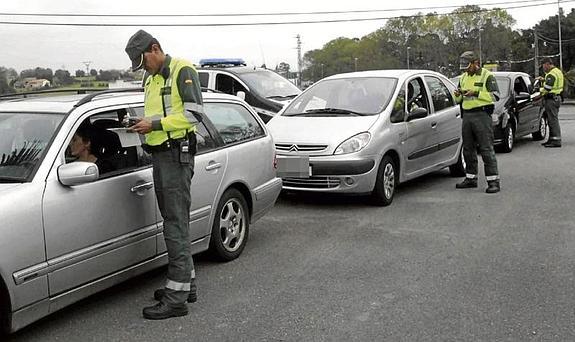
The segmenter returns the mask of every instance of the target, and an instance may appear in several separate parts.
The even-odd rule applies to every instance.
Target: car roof
[[[131,91],[121,91],[115,92],[111,91],[91,94],[50,95],[16,98],[0,99],[0,112],[31,112],[54,113],[67,113],[74,109],[78,104],[87,105],[94,107],[103,105],[117,105],[137,103],[143,102],[143,93],[137,90]],[[237,101],[241,101],[238,97],[231,95],[221,93],[207,92],[202,92],[202,97],[204,101],[230,100]],[[88,101],[84,101],[90,96],[94,96]]]
[[[491,73],[495,76],[502,76],[506,77],[515,76],[521,75],[522,76],[530,77],[527,73],[521,72],[503,71],[496,71]]]
[[[434,71],[421,69],[389,69],[387,70],[379,70],[365,71],[346,73],[338,74],[331,76],[325,78],[324,80],[332,79],[349,78],[376,77],[386,77],[403,79],[422,74],[429,74],[445,76],[441,74]]]
[[[205,66],[207,67],[201,67],[196,69],[199,71],[207,71],[211,70],[224,71],[228,71],[232,73],[241,74],[248,73],[256,71],[268,71],[276,73],[275,72],[275,71],[268,69],[259,67],[251,66],[240,66],[218,67],[213,67]]]

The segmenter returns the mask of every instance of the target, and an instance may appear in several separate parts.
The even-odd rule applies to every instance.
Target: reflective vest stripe
[[[188,282],[188,283],[177,282],[172,280],[167,280],[165,287],[168,289],[170,289],[176,291],[187,291],[189,292],[191,287],[191,283]]]

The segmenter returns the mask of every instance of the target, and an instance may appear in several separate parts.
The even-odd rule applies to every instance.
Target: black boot
[[[500,191],[500,181],[498,180],[491,180],[493,181],[488,181],[488,186],[486,190],[486,193],[496,193]]]
[[[187,300],[188,303],[193,303],[197,301],[197,289],[196,285],[194,281],[193,280],[190,287],[190,291]],[[165,293],[165,289],[159,289],[154,292],[154,299],[158,301],[159,301],[163,298]]]
[[[169,318],[174,317],[184,316],[188,314],[188,310],[187,305],[183,304],[176,306],[169,306],[161,302],[160,302],[153,306],[145,307],[143,310],[143,314],[144,318],[154,320],[160,320]]]
[[[543,144],[543,146],[548,148],[561,147],[561,141],[554,140],[556,141],[547,141],[547,142]]]
[[[456,184],[456,188],[458,189],[473,188],[477,188],[477,179],[475,178],[467,178],[467,177],[461,182]]]

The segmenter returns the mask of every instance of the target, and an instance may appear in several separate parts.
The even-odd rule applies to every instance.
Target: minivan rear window
[[[283,114],[288,116],[308,113],[315,116],[330,115],[337,110],[346,111],[353,113],[360,113],[364,115],[373,115],[378,114],[386,108],[395,90],[398,81],[396,78],[378,77],[355,77],[351,78],[344,78],[324,80],[309,88],[288,106]],[[330,110],[322,113],[321,109],[328,109]]]

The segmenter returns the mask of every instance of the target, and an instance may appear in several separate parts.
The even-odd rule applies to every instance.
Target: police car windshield
[[[11,113],[0,113],[0,182],[23,182],[28,181],[43,157],[43,153],[47,148],[57,128],[64,117],[63,114],[12,113]]]
[[[375,115],[381,112],[386,108],[395,89],[397,82],[397,78],[371,77],[363,77],[361,78],[347,78],[333,79],[321,81],[309,88],[299,97],[288,105],[283,115],[290,116],[299,115],[302,113],[317,113],[314,115],[323,115],[328,112],[323,109],[335,108],[353,113],[367,115]]]
[[[257,69],[252,71],[241,73],[240,76],[243,81],[247,83],[248,87],[252,89],[261,96],[268,98],[289,98],[294,97],[302,91],[286,79],[274,72],[264,69]]]

